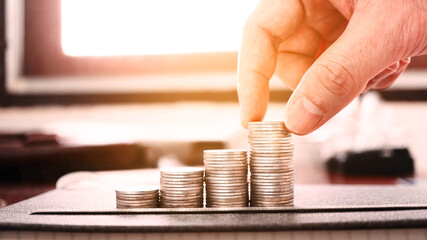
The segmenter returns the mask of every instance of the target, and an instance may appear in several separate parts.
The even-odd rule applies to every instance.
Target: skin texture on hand
[[[406,68],[412,56],[427,54],[427,0],[347,0],[262,0],[247,21],[244,29],[241,49],[239,53],[238,76],[238,91],[241,110],[241,120],[244,127],[251,121],[261,121],[266,113],[269,96],[269,79],[275,74],[294,91],[287,104],[284,118],[285,124],[291,132],[301,135],[310,133],[321,126],[346,106],[362,92],[372,89],[383,89],[389,87]]]

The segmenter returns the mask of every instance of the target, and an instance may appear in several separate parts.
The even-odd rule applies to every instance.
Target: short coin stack
[[[248,167],[247,150],[234,150],[232,149],[228,150],[222,149],[220,150],[205,150],[204,153],[205,178],[206,188],[206,201],[207,207],[248,207]]]
[[[120,188],[116,189],[116,206],[118,209],[127,208],[157,208],[159,203],[159,187],[128,187],[126,188]]]
[[[164,169],[160,171],[160,199],[161,207],[170,208],[198,208],[203,207],[203,183],[204,169],[196,167],[182,167],[178,168]]]
[[[293,147],[291,134],[286,128],[283,122],[277,121],[272,122],[249,122],[248,126],[249,134],[249,143],[251,148],[250,157],[251,198],[250,203],[252,207],[275,207],[292,206],[294,197],[293,192],[294,175],[293,158]]]

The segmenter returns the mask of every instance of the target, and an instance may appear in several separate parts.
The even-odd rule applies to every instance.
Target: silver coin
[[[251,192],[254,196],[257,195],[278,195],[282,194],[293,195],[294,193],[293,188],[280,187],[280,189],[276,188],[262,187],[259,187],[255,188],[251,188]]]
[[[207,203],[207,207],[210,208],[225,208],[242,207],[246,207],[248,206],[248,202],[240,202],[238,203]]]
[[[250,159],[250,163],[269,163],[274,162],[286,164],[294,162],[293,161],[293,156],[284,157],[284,156],[282,157],[253,157]]]
[[[252,126],[248,126],[248,131],[249,133],[255,130],[275,130],[288,131],[285,127],[278,125],[266,125],[258,126],[250,125]]]
[[[278,144],[289,143],[293,140],[290,138],[274,138],[268,137],[266,138],[249,138],[249,143],[252,144],[267,144],[271,143]]]
[[[210,176],[217,177],[222,177],[233,176],[238,177],[238,176],[242,177],[247,175],[248,173],[248,169],[244,169],[246,170],[235,170],[237,171],[230,170],[226,170],[222,171],[218,170],[212,170],[207,172],[206,174],[206,178],[209,178]]]
[[[279,160],[269,159],[271,160],[257,161],[258,160],[252,161],[250,163],[250,167],[281,167],[294,168],[293,161]]]
[[[251,163],[250,161],[250,166],[261,166],[264,164],[268,166],[269,165],[282,165],[287,166],[285,165],[293,166],[293,161],[290,159],[284,160],[286,159],[277,159],[271,158],[273,159],[262,159],[264,160],[256,159],[252,159]]]
[[[289,178],[275,179],[251,179],[251,184],[260,185],[264,184],[265,185],[271,184],[272,185],[276,184],[277,185],[289,184],[294,182],[293,176]]]
[[[146,202],[123,202],[119,201],[121,202],[116,202],[116,205],[125,206],[154,206],[158,205],[158,202],[160,201]]]
[[[246,178],[247,180],[248,172],[247,170],[246,172],[230,174],[223,173],[221,174],[210,174],[206,177],[205,181],[207,179],[222,179],[220,178],[229,179],[242,179]]]
[[[152,192],[145,194],[128,194],[116,193],[116,197],[120,197],[135,198],[150,198],[150,197],[158,195],[159,192],[158,191],[156,192],[150,193]]]
[[[293,205],[293,201],[289,201],[291,202],[275,203],[261,203],[263,202],[257,203],[251,203],[251,207],[292,207]]]
[[[198,204],[203,203],[203,198],[195,199],[173,199],[161,198],[160,201],[161,204]]]
[[[210,195],[214,196],[215,195],[247,195],[248,193],[248,187],[241,187],[243,188],[236,189],[232,189],[228,188],[224,189],[212,188],[208,188],[207,187],[206,192],[210,197]]]
[[[265,199],[257,198],[251,198],[251,203],[259,202],[268,203],[276,203],[293,202],[293,197],[289,197],[285,198],[278,197],[276,198],[263,198]]]
[[[225,205],[233,205],[231,206],[242,205],[247,206],[249,203],[250,202],[246,199],[235,200],[231,199],[223,199],[225,200],[215,201],[206,202],[207,206],[211,206],[220,205],[224,206]]]
[[[275,194],[277,195],[269,194],[257,194],[255,195],[251,195],[251,200],[258,201],[272,201],[270,202],[277,201],[288,201],[293,199],[295,195],[291,194]]]
[[[186,202],[190,203],[202,201],[203,200],[203,196],[202,195],[198,197],[189,198],[189,197],[174,198],[163,196],[160,197],[160,201],[163,202]]]
[[[230,185],[237,184],[247,184],[248,182],[248,180],[243,178],[238,180],[234,179],[209,179],[211,178],[207,179],[205,183],[208,184],[232,184]]]
[[[163,208],[202,208],[203,206],[203,204],[165,204],[160,206]]]
[[[276,199],[281,200],[290,200],[294,198],[294,195],[290,193],[273,194],[269,193],[254,193],[251,195],[251,199],[254,200],[263,200]]]
[[[209,181],[205,184],[209,186],[207,187],[222,186],[243,186],[248,184],[248,181],[232,182],[234,181]]]
[[[228,176],[216,176],[218,175],[207,176],[205,179],[205,181],[213,180],[217,180],[221,181],[222,180],[239,181],[247,180],[247,175],[245,174],[241,175],[235,176],[232,175]]]
[[[209,198],[220,196],[240,196],[240,197],[244,196],[248,196],[248,193],[246,189],[245,191],[235,192],[233,191],[225,193],[221,192],[209,191],[207,191],[208,195],[206,196]]]
[[[252,188],[251,191],[251,196],[256,197],[254,196],[265,195],[269,195],[276,196],[282,194],[294,195],[293,189],[289,189],[283,188],[285,189],[261,188]]]
[[[132,205],[120,204],[116,204],[116,208],[120,209],[131,208],[156,208],[160,205],[157,203],[155,204],[146,204]]]
[[[182,177],[161,177],[160,180],[164,182],[194,182],[203,181],[203,176],[200,176],[196,177],[190,177],[186,178]]]
[[[289,138],[289,136],[282,133],[276,132],[268,132],[262,131],[264,132],[258,132],[256,133],[252,132],[248,135],[248,139],[251,140],[269,139],[270,138],[285,138],[283,139]]]
[[[246,181],[248,179],[248,175],[246,174],[243,174],[235,176],[231,175],[225,175],[227,176],[218,175],[210,175],[205,178],[205,181],[213,180],[217,180],[221,181],[222,180],[239,181]]]
[[[167,195],[179,195],[198,194],[203,194],[203,189],[188,190],[184,189],[185,190],[177,189],[178,190],[174,189],[173,190],[167,189],[162,189],[160,195],[166,194]]]
[[[225,159],[238,160],[245,159],[247,157],[248,153],[247,153],[243,155],[206,155],[205,153],[204,158],[205,159],[220,159],[218,160]]]
[[[169,188],[183,188],[187,189],[194,188],[199,188],[203,187],[203,181],[199,181],[201,182],[196,182],[184,184],[182,184],[174,182],[165,182],[161,185],[160,189]]]
[[[219,149],[215,150],[204,150],[203,153],[205,155],[245,155],[247,154],[247,150],[243,149]]]
[[[293,202],[294,199],[292,195],[291,197],[279,197],[261,198],[255,198],[255,197],[250,199],[251,204],[252,203],[261,202],[267,203],[288,202]]]
[[[122,206],[157,206],[159,201],[154,201],[156,202],[116,202],[116,207],[117,205]]]
[[[197,194],[203,192],[203,189],[189,189],[191,190],[185,189],[162,189],[161,191],[160,189],[160,194],[176,194],[174,195],[183,194]]]
[[[184,196],[197,195],[201,195],[203,194],[203,190],[200,190],[196,191],[161,191],[160,197],[162,195],[179,196]]]
[[[246,192],[248,188],[246,187],[235,187],[237,188],[229,187],[224,187],[218,186],[214,187],[210,186],[212,187],[207,187],[206,190],[207,193],[214,193],[212,192],[221,193],[231,193],[242,192],[242,193]]]
[[[197,182],[161,182],[161,188],[168,187],[173,187],[182,188],[193,187],[191,188],[199,187],[203,186],[203,181],[199,181]]]
[[[273,172],[267,173],[261,173],[263,172],[255,173],[251,172],[251,179],[258,178],[270,179],[271,178],[275,179],[276,178],[286,177],[293,176],[295,171],[291,170],[290,171],[282,173],[277,173]]]
[[[135,209],[150,208],[158,208],[158,205],[149,205],[133,206],[128,206],[116,205],[116,208],[119,209]]]
[[[158,194],[156,195],[148,196],[136,197],[120,196],[116,196],[116,199],[121,200],[135,201],[139,201],[140,199],[140,201],[153,199],[158,197],[160,195]]]
[[[222,164],[227,165],[225,164],[230,164],[234,163],[235,164],[239,164],[246,163],[247,161],[247,157],[238,159],[222,158],[213,158],[207,157],[205,158],[204,159],[204,163],[207,164]]]
[[[192,178],[196,179],[202,177],[203,177],[204,171],[203,172],[189,173],[175,173],[177,174],[169,173],[161,173],[160,176],[162,178],[168,179],[177,178],[175,179],[182,178]]]
[[[290,179],[283,181],[279,182],[275,182],[271,181],[272,182],[262,181],[257,181],[256,179],[251,181],[251,188],[253,189],[257,187],[263,187],[261,188],[272,187],[277,187],[277,188],[285,186],[292,186],[294,181],[292,180],[294,179]]]
[[[287,179],[278,179],[280,180],[272,179],[266,179],[268,180],[262,179],[263,180],[257,179],[252,179],[251,181],[251,185],[277,185],[292,184],[294,183],[294,179],[293,178],[289,178]]]
[[[217,163],[210,164],[206,164],[206,172],[213,171],[217,171],[223,169],[225,170],[223,171],[244,171],[247,167],[248,161],[243,162],[245,163],[233,164],[234,163],[228,164],[215,164]]]
[[[287,143],[258,143],[256,144],[250,143],[250,150],[251,152],[247,155],[250,155],[254,149],[256,149],[268,147],[281,148],[294,149],[294,145]]]
[[[208,169],[205,174],[205,176],[214,173],[222,174],[241,173],[245,173],[247,170],[247,166],[243,167],[245,168],[223,168],[222,170],[217,168],[208,168]]]
[[[250,157],[255,152],[266,152],[264,151],[271,152],[282,152],[287,153],[295,151],[293,146],[287,146],[269,145],[271,146],[266,145],[264,146],[252,146],[250,147],[251,151]]]
[[[251,151],[252,152],[253,150],[266,148],[277,149],[282,149],[280,148],[289,149],[293,149],[294,147],[293,145],[287,144],[260,144],[254,145],[256,144],[252,144],[250,145]],[[250,157],[250,154],[249,155]]]
[[[288,157],[293,156],[294,150],[288,149],[280,149],[276,150],[272,149],[260,149],[256,150],[253,150],[250,155],[249,159],[251,159],[254,157],[270,157],[274,156],[279,157]]]
[[[188,199],[186,200],[193,199],[199,199],[203,198],[203,195],[185,195],[181,196],[177,195],[170,195],[164,194],[159,197],[162,199],[171,199],[169,200],[177,199]]]
[[[118,188],[115,190],[116,194],[137,195],[142,195],[147,194],[154,193],[159,191],[159,187],[150,187],[146,186],[148,187],[128,187]]]
[[[214,197],[208,198],[206,199],[206,203],[227,203],[244,202],[249,202],[249,197],[247,196],[216,196]]]
[[[293,155],[293,151],[289,150],[282,149],[280,150],[269,150],[266,149],[262,150],[252,151],[250,159],[251,159],[258,156],[263,157],[276,157],[274,156],[280,157],[289,156]]]
[[[276,168],[274,167],[283,168],[281,169],[285,168],[293,170],[294,168],[292,161],[274,161],[270,160],[270,161],[261,162],[253,161],[250,163],[250,168]]]
[[[161,196],[172,197],[176,198],[179,197],[198,197],[204,195],[201,193],[177,193],[163,192]]]
[[[247,191],[249,184],[242,184],[237,186],[229,185],[225,186],[222,184],[207,184],[206,187],[206,192],[233,192],[237,193],[238,192],[242,192]]]
[[[204,162],[211,163],[215,162],[224,163],[232,162],[241,163],[246,161],[248,155],[243,156],[245,157],[234,158],[226,157],[218,157],[204,156]]]
[[[290,169],[288,168],[281,168],[277,167],[273,168],[274,167],[269,168],[265,167],[267,168],[251,168],[251,174],[264,173],[288,173]]]
[[[188,182],[187,184],[183,184],[176,182],[165,182],[161,184],[160,189],[165,188],[195,188],[202,187],[203,185],[203,181],[199,181],[201,182]]]
[[[217,199],[225,199],[229,198],[236,199],[249,199],[249,194],[231,195],[233,194],[211,194],[206,197],[207,201],[213,201]]]
[[[199,194],[197,195],[181,195],[183,196],[177,195],[161,195],[159,199],[162,200],[166,200],[164,199],[171,200],[176,200],[183,199],[188,200],[203,199],[203,194]]]

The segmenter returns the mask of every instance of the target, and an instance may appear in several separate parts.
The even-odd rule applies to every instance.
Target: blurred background
[[[240,125],[236,88],[237,54],[244,22],[256,5],[258,0],[210,1],[182,0],[139,1],[135,0],[0,0],[0,37],[2,53],[0,64],[0,207],[54,188],[57,179],[67,173],[77,171],[100,171],[203,164],[202,153],[204,149],[229,148],[247,148],[247,132]],[[313,134],[302,137],[294,136],[295,148],[296,183],[328,183],[413,184],[427,178],[427,151],[424,138],[427,132],[427,57],[413,58],[410,67],[390,89],[381,92],[373,91],[358,98],[336,117]],[[271,96],[266,120],[282,120],[286,101],[292,93],[274,76],[271,82]]]

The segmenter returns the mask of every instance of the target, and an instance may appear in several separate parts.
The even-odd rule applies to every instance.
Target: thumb
[[[307,134],[315,130],[321,126],[346,106],[363,91],[368,81],[385,68],[400,59],[399,53],[394,53],[390,51],[399,39],[393,36],[393,30],[388,31],[383,28],[372,23],[375,18],[367,16],[360,16],[355,20],[351,20],[343,34],[325,51],[307,71],[288,102],[285,114],[285,123],[288,129],[292,132],[299,135]],[[355,13],[352,19],[356,19]]]

